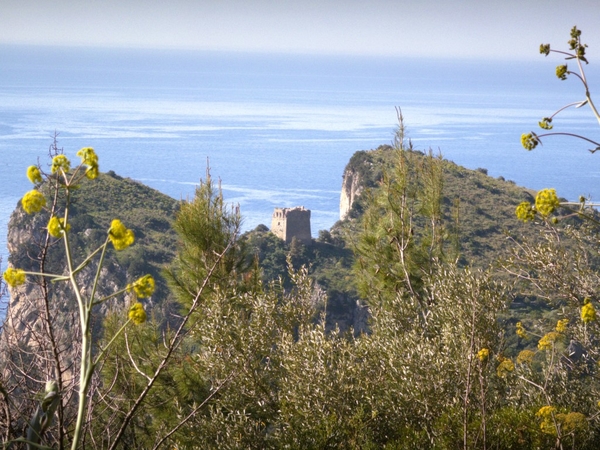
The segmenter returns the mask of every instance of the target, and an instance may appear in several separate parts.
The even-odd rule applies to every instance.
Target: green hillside
[[[269,232],[265,225],[241,235],[241,239],[247,242],[252,257],[258,257],[265,283],[282,277],[285,286],[289,286],[286,258],[289,254],[295,269],[304,264],[310,267],[310,274],[325,294],[317,306],[322,310],[326,310],[329,326],[339,325],[342,329],[365,326],[364,317],[359,324],[356,316],[358,295],[352,270],[354,261],[353,242],[362,225],[361,216],[378,187],[384,173],[390,170],[393,163],[394,149],[386,145],[373,150],[355,152],[346,168],[359,176],[362,193],[354,204],[347,219],[336,223],[330,230],[321,230],[311,246],[305,246],[298,242],[286,244]],[[139,183],[119,176],[112,171],[101,175],[92,182],[84,180],[72,199],[72,238],[81,257],[103,241],[112,218],[119,218],[134,231],[137,244],[121,252],[110,252],[108,261],[115,266],[113,274],[121,283],[149,272],[157,279],[157,290],[152,300],[160,303],[169,295],[161,270],[172,259],[176,249],[176,236],[171,226],[180,202]],[[443,208],[445,232],[449,252],[457,250],[458,262],[464,266],[486,267],[509,254],[510,236],[520,239],[538,239],[534,228],[517,220],[514,212],[516,205],[525,200],[531,201],[534,193],[501,178],[488,177],[485,169],[470,170],[443,159]],[[10,260],[13,265],[34,270],[30,256],[35,250],[35,241],[20,239],[18,245],[13,245]],[[45,223],[46,217],[26,215],[17,211],[13,215],[10,225],[11,230],[36,228]],[[61,253],[52,251],[49,256],[50,268],[58,270],[53,264],[62,264]],[[424,152],[410,151],[417,159],[425,157]]]
[[[83,179],[71,198],[71,237],[73,253],[76,260],[83,258],[105,241],[112,220],[118,218],[135,232],[135,245],[119,252],[109,251],[107,255],[107,275],[115,285],[120,285],[147,273],[153,274],[157,282],[157,288],[153,299],[160,303],[169,295],[165,280],[161,273],[163,266],[171,260],[175,253],[176,245],[176,235],[171,226],[180,202],[157,191],[131,179],[121,177],[112,172],[102,173],[94,180]],[[39,271],[39,261],[37,256],[40,250],[41,232],[46,225],[49,218],[46,213],[28,215],[19,206],[12,214],[9,224],[8,242],[10,251],[9,262],[15,267],[19,267],[31,271]],[[64,269],[63,248],[59,245],[51,245],[47,257],[46,270],[51,273],[62,273]],[[22,238],[23,233],[29,237]]]
[[[486,169],[469,170],[448,160],[443,160],[443,202],[444,222],[449,235],[456,234],[460,244],[459,248],[460,260],[463,264],[481,266],[485,266],[505,254],[507,235],[534,237],[535,232],[530,227],[517,220],[515,213],[516,206],[523,201],[532,201],[535,192],[518,186],[514,182],[488,176]],[[385,170],[390,170],[394,153],[391,146],[380,146],[377,150],[361,151],[354,154],[346,168],[358,172],[367,191],[376,189]],[[353,220],[359,218],[369,200],[369,195],[362,195],[350,211],[350,220],[335,225],[334,229],[348,230],[351,234],[356,231],[360,220]],[[425,156],[423,152],[413,151],[416,155]]]
[[[362,226],[361,216],[379,187],[383,174],[391,169],[394,157],[393,147],[385,145],[369,151],[358,151],[351,158],[345,170],[358,174],[362,191],[346,219],[338,222],[329,230],[321,230],[311,246],[305,246],[298,242],[286,244],[271,234],[266,226],[261,226],[243,235],[259,259],[265,282],[282,277],[287,283],[286,255],[291,253],[295,268],[303,264],[310,265],[310,272],[319,285],[326,291],[327,305],[321,303],[320,308],[327,308],[329,327],[338,325],[343,329],[356,324],[356,312],[358,295],[352,270],[354,260],[353,243]],[[447,160],[443,160],[443,223],[448,254],[456,255],[460,265],[484,268],[509,255],[513,246],[512,239],[534,241],[539,239],[539,233],[535,228],[516,219],[515,207],[523,201],[532,201],[535,193],[501,177],[495,178],[488,176],[485,169],[470,170]],[[426,157],[424,152],[411,151],[418,161]],[[535,307],[544,306],[534,301]]]

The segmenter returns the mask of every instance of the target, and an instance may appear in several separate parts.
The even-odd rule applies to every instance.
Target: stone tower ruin
[[[302,206],[291,208],[275,208],[272,219],[271,231],[278,237],[282,239],[287,243],[290,243],[294,237],[305,245],[310,245],[312,240],[311,236],[310,217],[311,212]]]

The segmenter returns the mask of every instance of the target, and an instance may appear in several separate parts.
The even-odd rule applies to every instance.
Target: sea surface
[[[600,200],[600,155],[587,152],[590,145],[574,139],[548,138],[543,146],[529,153],[520,146],[520,134],[537,129],[537,122],[565,104],[583,99],[583,89],[576,79],[558,81],[553,70],[562,60],[542,57],[533,48],[531,61],[474,61],[362,57],[135,50],[0,46],[0,255],[6,263],[6,229],[9,217],[23,193],[32,188],[25,176],[26,167],[39,161],[44,166],[54,133],[58,132],[58,143],[73,160],[79,147],[93,146],[100,158],[100,169],[138,180],[175,198],[190,198],[209,166],[212,177],[220,179],[226,200],[241,207],[245,230],[270,223],[273,207],[304,206],[312,211],[312,235],[332,226],[339,217],[339,196],[344,166],[355,151],[372,149],[392,141],[397,122],[396,107],[401,108],[409,138],[417,149],[439,151],[444,157],[468,168],[485,168],[492,177],[502,176],[534,190],[554,186],[560,196],[576,200],[581,194]],[[555,131],[567,131],[598,139],[598,125],[588,108],[566,110],[555,122]],[[600,88],[600,71],[589,71],[590,85]]]

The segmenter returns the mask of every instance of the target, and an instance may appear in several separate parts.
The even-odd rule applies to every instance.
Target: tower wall
[[[282,239],[287,243],[290,243],[294,237],[299,241],[306,245],[310,245],[312,241],[310,222],[310,211],[301,206],[293,208],[275,208],[272,218],[272,222],[271,231],[277,236]]]

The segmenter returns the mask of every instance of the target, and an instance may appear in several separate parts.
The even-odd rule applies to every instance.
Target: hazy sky
[[[571,26],[576,25],[583,30],[583,40],[590,45],[589,55],[600,54],[600,2],[596,0],[419,0],[413,1],[401,0],[157,0],[0,0],[0,44],[25,44],[165,48],[185,48],[219,50],[318,53],[348,53],[353,54],[467,57],[532,58],[541,42],[548,42],[564,48]]]

